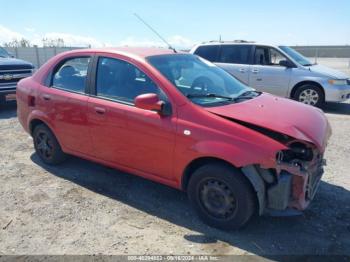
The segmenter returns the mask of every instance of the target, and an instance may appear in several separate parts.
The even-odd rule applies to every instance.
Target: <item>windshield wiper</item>
[[[248,91],[247,91],[241,94],[233,99],[235,101],[243,99],[249,99],[254,98],[260,95],[263,92],[252,90]]]
[[[209,98],[207,97],[212,98],[210,97],[215,98],[221,98],[226,99],[231,101],[232,99],[233,101],[233,98],[228,96],[225,96],[213,93],[209,93],[205,94],[187,94],[186,97],[189,98]]]

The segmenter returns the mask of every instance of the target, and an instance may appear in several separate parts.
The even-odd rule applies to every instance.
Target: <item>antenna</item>
[[[136,13],[134,13],[134,17],[135,15],[136,17],[137,18],[147,27],[161,39],[168,47],[170,49],[174,51],[174,53],[177,53],[176,49],[171,46],[160,34],[145,21]]]

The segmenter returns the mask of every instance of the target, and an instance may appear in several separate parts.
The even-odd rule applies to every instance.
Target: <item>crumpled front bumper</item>
[[[300,167],[287,164],[282,164],[276,168],[280,169],[278,175],[271,170],[261,168],[258,166],[253,165],[242,168],[242,171],[251,182],[257,194],[259,205],[259,215],[265,214],[277,216],[281,216],[298,215],[309,206],[317,191],[323,174],[323,168],[325,161],[321,156],[315,160],[304,170],[300,169]]]

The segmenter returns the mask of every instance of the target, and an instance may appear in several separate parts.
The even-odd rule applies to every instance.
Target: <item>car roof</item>
[[[277,47],[281,45],[275,45],[266,43],[250,41],[210,41],[208,42],[204,42],[200,44],[197,45],[197,47],[202,46],[219,45],[249,45],[266,46]]]
[[[69,51],[70,54],[89,53],[101,53],[99,52],[105,53],[118,54],[135,57],[136,56],[140,58],[145,58],[150,56],[161,55],[173,54],[180,53],[185,53],[183,52],[177,51],[176,53],[172,50],[168,48],[143,47],[118,47],[114,48],[100,48],[84,49],[80,49]]]

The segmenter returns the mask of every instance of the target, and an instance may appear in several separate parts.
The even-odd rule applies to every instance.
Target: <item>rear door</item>
[[[70,57],[65,59],[58,64],[50,75],[47,86],[41,86],[41,91],[38,98],[38,106],[42,111],[46,113],[50,120],[55,132],[61,144],[70,150],[80,153],[92,155],[91,139],[87,121],[87,103],[88,97],[86,93],[88,80],[87,75],[91,60],[91,56]]]
[[[147,93],[156,93],[164,101],[168,101],[167,97],[154,81],[134,65],[124,60],[106,56],[100,56],[96,62],[96,70],[93,93],[89,100],[88,110],[89,120],[91,127],[93,144],[95,157],[114,164],[121,165],[171,180],[173,160],[173,153],[175,141],[175,133],[176,119],[175,114],[168,116],[162,116],[155,112],[134,107],[134,98],[139,95]]]
[[[233,45],[223,44],[221,47],[219,56],[218,61],[214,64],[216,64],[228,72],[242,82],[247,85],[249,85],[250,63],[251,56],[252,50],[252,45]]]
[[[289,59],[276,49],[272,47],[262,46],[256,46],[255,49],[253,58],[253,65],[251,66],[251,70],[249,80],[250,86],[258,90],[266,92],[283,97],[287,96],[290,79],[293,68],[289,68],[279,65],[280,60],[287,60]]]

